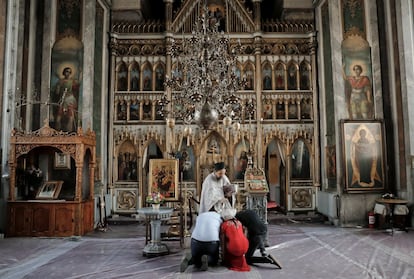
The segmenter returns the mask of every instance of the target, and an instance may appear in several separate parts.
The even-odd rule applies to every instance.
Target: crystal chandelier
[[[235,45],[231,50],[229,39],[223,33],[218,32],[219,23],[209,16],[207,7],[205,6],[201,16],[195,24],[191,37],[182,39],[181,46],[172,39],[171,54],[177,67],[173,69],[172,76],[165,76],[165,87],[171,91],[171,99],[167,92],[158,103],[160,110],[158,111],[163,117],[181,120],[186,124],[196,123],[203,129],[210,129],[220,120],[230,121],[240,119],[242,112],[242,107],[240,103],[240,98],[236,96],[237,91],[243,88],[245,82],[237,75],[236,56],[240,49],[240,44]]]

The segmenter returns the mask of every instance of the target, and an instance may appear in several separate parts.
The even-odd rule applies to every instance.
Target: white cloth
[[[396,205],[394,208],[394,215],[407,215],[409,212],[409,210],[407,206],[405,205]]]
[[[230,182],[228,178],[225,174],[221,179],[217,179],[215,173],[210,173],[203,182],[202,187],[200,203],[199,213],[207,212],[218,202],[224,199],[223,185],[230,184]]]
[[[191,237],[199,241],[219,241],[219,235],[220,227],[222,220],[219,214],[213,211],[207,212],[202,213],[197,217],[195,227],[192,233]]]
[[[232,206],[228,200],[224,201],[226,202],[223,202],[220,214],[223,220],[227,220],[232,219],[235,217],[236,213],[236,209],[232,207]]]
[[[374,209],[374,213],[376,214],[383,215],[383,216],[387,215],[387,211],[386,206],[378,203],[376,203]]]

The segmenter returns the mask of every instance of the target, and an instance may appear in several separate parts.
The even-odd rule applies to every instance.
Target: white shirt
[[[215,212],[211,211],[211,212],[202,213],[197,217],[195,227],[192,233],[192,238],[193,238],[199,241],[203,241],[207,242],[212,241],[219,241],[219,235],[220,227],[222,220],[219,214]]]
[[[205,179],[202,185],[202,189],[201,193],[199,213],[208,212],[216,203],[224,198],[223,186],[230,183],[228,178],[225,174],[219,181],[214,173],[210,173]]]

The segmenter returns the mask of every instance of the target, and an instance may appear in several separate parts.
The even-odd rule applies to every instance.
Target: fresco
[[[342,58],[343,76],[345,83],[345,90],[344,94],[345,102],[347,107],[348,119],[354,120],[367,119],[374,119],[374,104],[372,88],[371,50],[369,44],[365,38],[365,18],[363,14],[364,8],[363,1],[345,1],[341,4],[343,8],[342,12],[344,17],[344,39],[342,42]]]
[[[49,125],[57,130],[68,131],[68,132],[75,131],[80,125],[80,111],[82,100],[82,74],[83,52],[83,45],[80,39],[82,13],[81,15],[82,1],[70,1],[71,5],[66,1],[59,0],[57,6],[58,12],[56,35],[56,41],[52,49],[52,58],[50,88],[50,94]]]

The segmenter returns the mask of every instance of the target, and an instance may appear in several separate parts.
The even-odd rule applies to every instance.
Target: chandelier
[[[171,98],[167,93],[158,101],[159,113],[164,117],[182,120],[184,124],[198,124],[203,130],[211,129],[219,120],[223,120],[227,123],[241,118],[242,110],[240,98],[236,96],[236,92],[244,87],[245,82],[237,73],[236,60],[237,54],[240,50],[240,43],[235,45],[230,50],[230,40],[223,33],[218,31],[219,23],[215,18],[209,15],[206,5],[194,26],[191,37],[182,39],[182,43],[178,44],[172,39],[170,52],[176,65],[171,76],[165,76],[165,87],[170,90]]]

